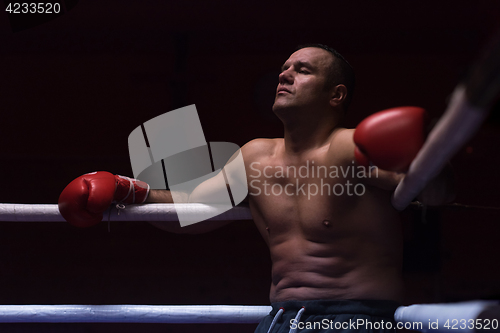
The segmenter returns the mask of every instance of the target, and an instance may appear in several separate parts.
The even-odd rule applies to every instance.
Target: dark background
[[[13,33],[5,12],[0,13],[0,52],[1,168],[3,175],[0,203],[56,203],[62,188],[74,178],[89,171],[102,170],[132,176],[126,139],[132,130],[149,119],[182,106],[196,103],[207,141],[228,141],[242,145],[253,138],[282,136],[281,122],[270,112],[280,67],[298,44],[316,42],[332,45],[352,63],[357,75],[357,89],[345,126],[352,127],[371,113],[394,106],[417,105],[426,108],[434,121],[444,112],[449,95],[499,25],[500,1],[308,1],[268,2],[257,0],[244,2],[222,1],[167,1],[91,0],[79,2],[74,8],[52,21]],[[36,223],[4,222],[0,224],[0,304],[226,304],[267,305],[271,268],[267,248],[250,221],[241,221],[206,235],[189,236],[168,234],[142,222],[115,222],[80,231],[64,223]],[[500,297],[500,272],[499,211],[482,209],[453,210],[445,208],[429,211],[423,220],[421,211],[410,209],[403,214],[405,229],[405,281],[407,285],[406,304]],[[457,179],[457,203],[499,207],[498,178],[500,123],[495,111],[472,141],[452,159]],[[253,332],[255,325],[2,324],[1,332]]]

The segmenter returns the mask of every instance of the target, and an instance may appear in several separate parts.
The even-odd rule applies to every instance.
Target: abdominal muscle
[[[388,195],[372,188],[362,197],[341,198],[322,197],[313,199],[281,196],[262,197],[251,197],[250,204],[255,223],[269,246],[272,262],[272,280],[270,294],[271,303],[290,300],[341,299],[359,299],[400,300],[402,291],[401,271],[402,253],[402,240],[400,221],[397,213],[390,207]]]

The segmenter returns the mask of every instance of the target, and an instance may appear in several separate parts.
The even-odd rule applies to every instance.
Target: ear
[[[340,84],[336,86],[332,89],[332,91],[330,101],[330,106],[335,107],[339,106],[343,103],[347,96],[347,89],[345,85],[341,84]]]

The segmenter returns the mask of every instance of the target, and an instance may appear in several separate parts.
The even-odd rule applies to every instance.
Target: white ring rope
[[[481,328],[479,325],[480,320],[476,322],[480,314],[487,309],[497,305],[499,301],[482,301],[476,300],[456,303],[436,304],[419,304],[399,307],[395,312],[394,317],[397,322],[408,323],[422,323],[422,329],[419,331],[426,332],[431,331],[450,332],[455,331],[468,332],[473,333],[475,328]],[[488,330],[495,330],[499,328],[498,318],[495,327],[488,328]],[[500,314],[496,313],[497,318]]]
[[[257,323],[272,310],[270,306],[212,305],[177,306],[142,305],[0,305],[0,323],[18,323],[22,322],[53,323],[87,323],[91,322],[98,323]]]
[[[157,305],[0,305],[0,323],[153,323],[195,323],[199,324],[224,323],[257,323],[271,311],[271,306],[212,305],[171,306]],[[452,320],[466,320],[469,326],[464,328],[457,327],[454,331],[471,332],[469,320],[476,320],[483,311],[497,305],[498,301],[470,301],[459,303],[435,304],[422,304],[407,306],[399,306],[394,315],[395,322],[406,323],[421,323],[423,332],[435,329],[429,329],[429,324],[438,322],[438,326],[430,327],[442,331],[449,331],[444,325]]]
[[[185,215],[191,214],[195,215],[201,212],[208,214],[213,211],[217,211],[216,205],[210,205],[194,203],[184,204],[151,204],[134,205],[130,205],[123,209],[119,209],[113,206],[108,209],[103,215],[103,221],[135,221],[178,221],[177,212],[182,210]],[[64,218],[60,215],[57,204],[0,204],[0,221],[25,222],[65,222]],[[253,218],[248,207],[241,206],[232,208],[232,209],[210,219],[219,221],[228,220],[249,220]]]

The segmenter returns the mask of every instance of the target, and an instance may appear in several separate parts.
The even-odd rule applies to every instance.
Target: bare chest
[[[327,157],[322,153],[315,156],[295,161],[271,157],[257,163],[251,164],[247,174],[250,198],[255,221],[262,233],[267,236],[276,235],[287,237],[291,235],[297,235],[319,242],[330,241],[337,236],[344,234],[349,227],[345,222],[347,213],[353,214],[351,208],[356,204],[357,198],[365,194],[366,190],[363,184],[358,181],[356,166],[352,163],[343,163],[333,157]]]

